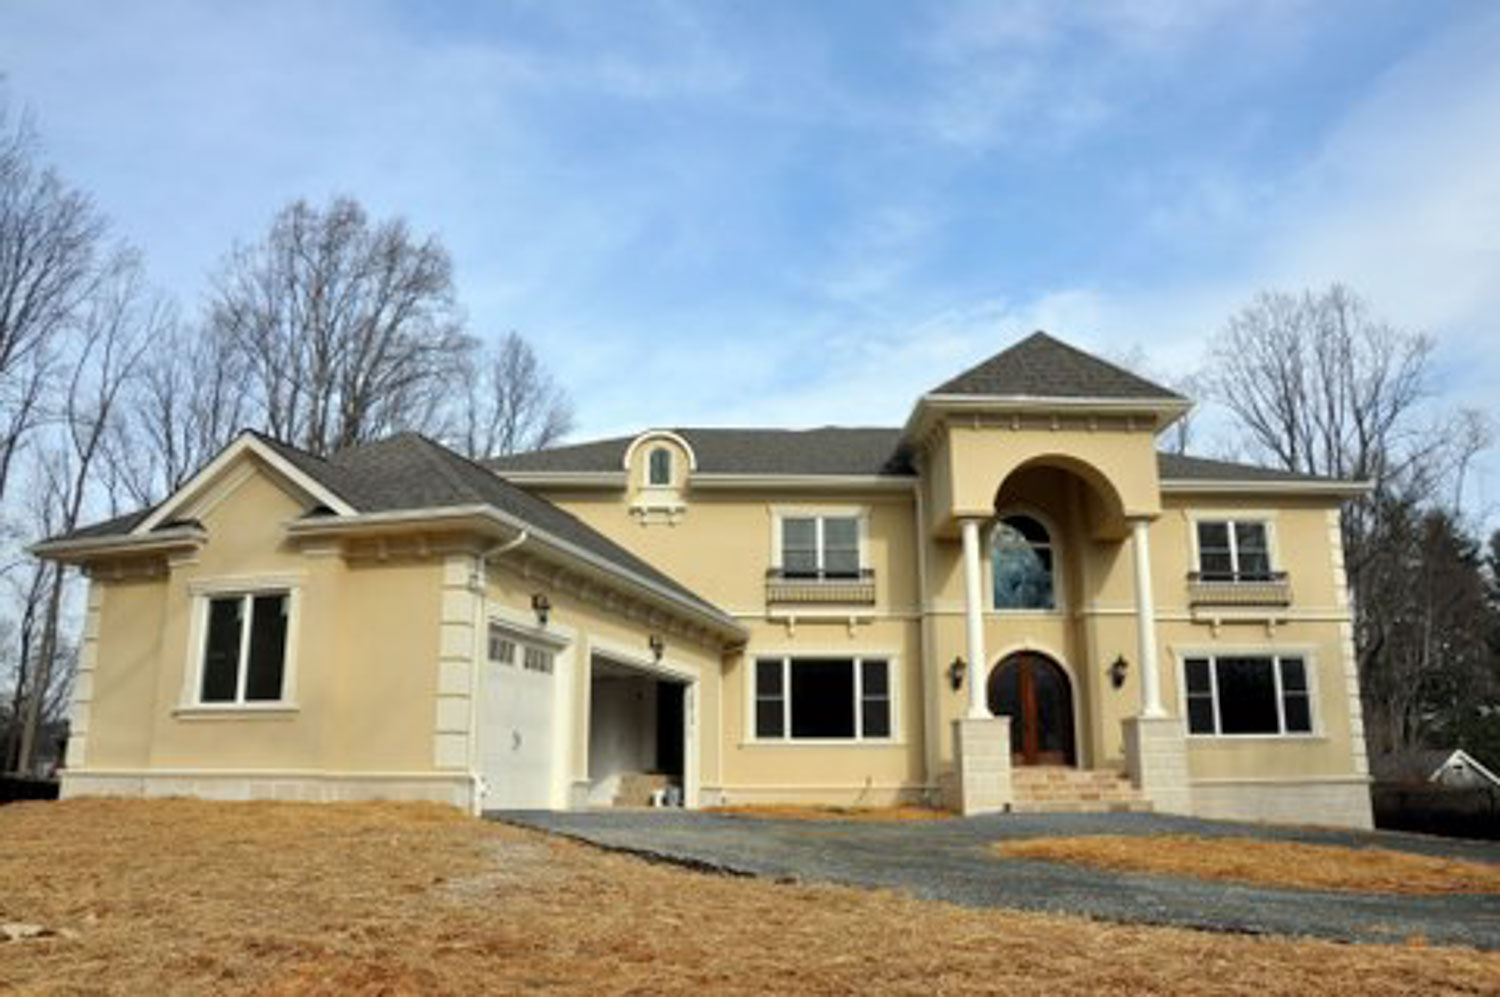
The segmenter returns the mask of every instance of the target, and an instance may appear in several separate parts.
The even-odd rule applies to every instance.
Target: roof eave
[[[530,538],[576,564],[581,564],[693,619],[733,643],[748,641],[748,631],[730,616],[705,603],[701,605],[625,567],[615,564],[560,537],[490,505],[474,505],[367,513],[348,516],[295,520],[287,524],[288,534],[300,537],[312,537],[389,532],[429,524],[494,533],[511,538],[525,532]]]
[[[176,550],[196,548],[207,542],[207,533],[199,527],[185,526],[157,530],[145,535],[129,533],[69,539],[63,538],[41,541],[28,547],[27,552],[39,558],[67,563],[79,564],[111,556],[161,554]]]
[[[912,475],[787,474],[783,473],[698,473],[689,478],[689,487],[694,490],[798,489],[803,490],[909,492],[917,486],[917,477]]]
[[[530,471],[508,470],[485,465],[486,470],[515,485],[584,489],[615,489],[625,487],[628,483],[628,475],[622,471]]]
[[[1164,478],[1159,482],[1162,493],[1197,494],[1297,494],[1351,498],[1369,494],[1374,488],[1370,482],[1326,480],[1206,479],[1174,479]]]
[[[959,412],[1037,412],[1056,411],[1121,415],[1135,414],[1148,415],[1155,419],[1155,431],[1160,432],[1188,413],[1193,406],[1193,401],[1180,397],[1137,398],[1022,395],[981,395],[929,392],[918,399],[902,431],[902,439],[910,441],[917,436],[931,414]]]

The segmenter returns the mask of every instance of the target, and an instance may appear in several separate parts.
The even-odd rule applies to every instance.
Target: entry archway
[[[1001,660],[990,672],[987,688],[989,710],[993,716],[1010,716],[1012,757],[1014,765],[1075,765],[1077,758],[1072,683],[1067,673],[1055,660],[1039,652],[1026,650],[1013,653]]]

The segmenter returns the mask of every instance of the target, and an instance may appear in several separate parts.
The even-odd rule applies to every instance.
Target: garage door
[[[487,810],[549,808],[552,804],[552,736],[554,701],[554,652],[492,624],[489,634],[489,650],[483,672],[480,725],[481,769],[488,790],[482,805]]]

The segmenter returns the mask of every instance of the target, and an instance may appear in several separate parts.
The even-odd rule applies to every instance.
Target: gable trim
[[[245,432],[235,439],[211,461],[178,489],[131,531],[131,535],[138,536],[149,533],[162,523],[168,521],[181,505],[244,454],[248,452],[260,459],[295,486],[340,515],[348,516],[358,514],[356,510],[338,495],[291,463],[251,433]]]

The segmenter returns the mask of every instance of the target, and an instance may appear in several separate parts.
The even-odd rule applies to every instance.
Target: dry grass
[[[1368,893],[1429,894],[1467,893],[1500,894],[1500,865],[1432,857],[1378,848],[1359,848],[1235,837],[1211,837],[1192,835],[1156,835],[1148,836],[1094,836],[1063,838],[1040,838],[1001,842],[991,847],[1003,857],[1073,863],[1116,871],[1157,873],[1213,880]]]
[[[711,812],[735,816],[776,819],[811,820],[849,820],[879,822],[897,822],[950,819],[955,815],[950,811],[927,807],[911,806],[865,807],[809,806],[767,804],[756,805],[725,806],[705,808]]]
[[[1005,991],[1102,994],[1233,992],[1265,996],[1330,989],[1363,994],[1493,993],[1500,982],[1500,955],[1411,944],[1358,946],[1123,926],[1013,912],[971,910],[892,894],[704,876],[514,829],[490,826],[427,807],[100,801],[12,805],[0,809],[0,919],[38,922],[71,935],[0,945],[0,992],[162,994],[227,992],[340,994],[475,993],[886,993],[941,994]]]

